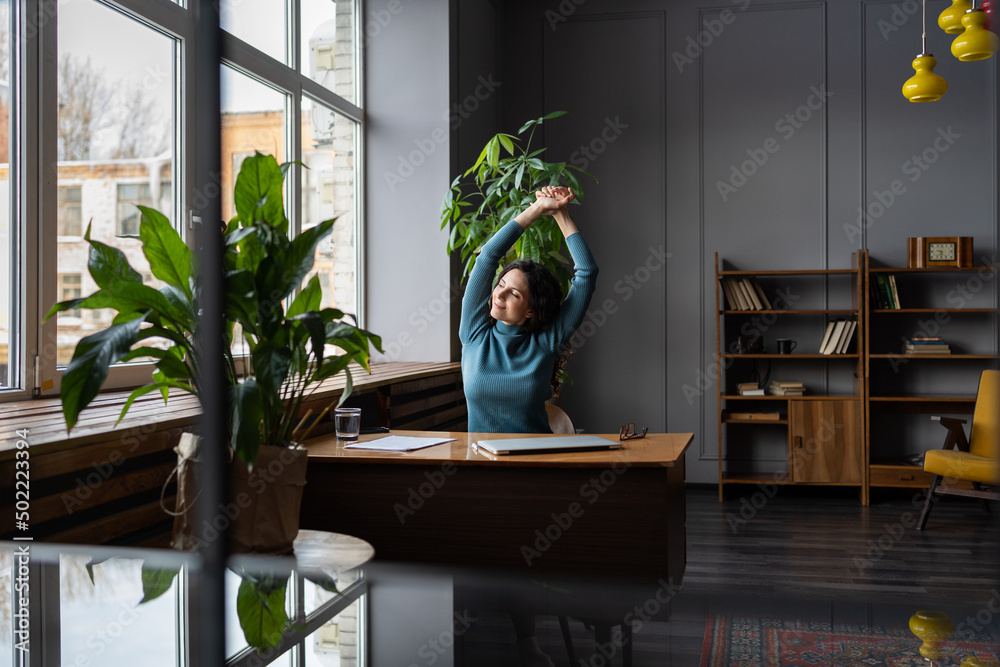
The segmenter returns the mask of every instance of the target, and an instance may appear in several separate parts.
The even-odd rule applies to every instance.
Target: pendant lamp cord
[[[923,0],[922,28],[922,54],[927,54],[926,29],[926,0]]]

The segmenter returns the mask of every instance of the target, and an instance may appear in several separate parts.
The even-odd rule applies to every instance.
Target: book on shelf
[[[729,276],[721,278],[724,292],[727,298],[730,310],[750,310],[749,304],[746,300],[740,282]]]
[[[825,349],[829,342],[836,324],[836,321],[829,321],[823,338],[818,351],[819,353],[823,353],[824,348]]]
[[[726,303],[729,310],[768,310],[773,309],[770,302],[756,278],[752,276],[738,278],[731,276],[723,276],[720,280]]]
[[[857,327],[857,321],[853,320],[849,320],[846,325],[838,345],[834,353],[837,354],[845,354],[852,340]]]
[[[762,396],[767,394],[764,388],[757,387],[755,388],[738,389],[739,395],[744,396]]]
[[[763,310],[764,308],[763,304],[758,297],[757,292],[752,283],[750,277],[744,277],[741,282],[746,294],[749,298],[751,304],[755,310]]]
[[[951,354],[950,346],[940,337],[934,337],[914,336],[908,339],[904,339],[904,353],[909,354]]]
[[[779,412],[728,412],[724,415],[730,420],[763,421],[777,421],[781,419],[781,416]]]
[[[869,281],[871,292],[870,298],[875,305],[875,309],[886,309],[885,293],[879,281],[880,276],[877,274],[871,276]]]
[[[737,388],[741,390],[746,389],[755,389],[759,388],[759,382],[744,382],[737,384]]]
[[[893,309],[900,309],[901,307],[894,274],[889,274],[888,279],[889,277],[890,291],[892,296],[893,304]]]
[[[875,275],[875,292],[876,302],[879,309],[897,309],[898,307],[893,298],[893,292],[891,284],[892,275],[884,275],[880,273]]]
[[[768,310],[773,310],[772,306],[763,289],[759,283],[756,277],[750,277],[750,279],[752,286],[756,292],[759,299],[763,306],[763,309]]]
[[[835,321],[833,330],[830,334],[829,338],[825,338],[825,343],[820,350],[820,354],[828,355],[833,354],[836,349],[843,334],[845,326],[847,325],[847,320],[840,318]]]
[[[780,381],[776,380],[771,382],[768,388],[768,393],[772,395],[803,395],[805,391],[805,385],[800,381]]]

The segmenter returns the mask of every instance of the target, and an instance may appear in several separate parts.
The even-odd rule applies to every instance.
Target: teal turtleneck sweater
[[[547,330],[533,334],[524,333],[521,326],[512,326],[493,320],[489,313],[489,303],[496,269],[500,260],[524,231],[513,219],[497,232],[483,247],[471,273],[463,300],[459,334],[463,347],[462,360],[463,380],[469,415],[468,431],[475,433],[551,433],[544,404],[551,396],[551,376],[560,352],[582,321],[596,286],[597,265],[580,233],[571,234],[566,240],[576,269],[569,293],[562,304],[557,319]]]

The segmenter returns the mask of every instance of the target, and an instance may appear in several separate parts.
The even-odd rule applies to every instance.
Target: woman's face
[[[490,316],[509,325],[523,325],[532,315],[527,280],[523,272],[518,269],[512,269],[503,275],[497,285],[492,291]]]

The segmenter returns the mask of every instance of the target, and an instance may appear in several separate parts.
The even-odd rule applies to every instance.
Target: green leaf
[[[288,621],[285,609],[285,585],[278,587],[268,593],[260,590],[255,582],[243,580],[239,588],[237,598],[237,615],[248,644],[261,652],[273,648],[279,644]]]
[[[313,382],[321,382],[335,376],[345,370],[354,357],[354,352],[349,354],[337,355],[328,358],[320,368],[313,374]]]
[[[233,195],[237,213],[246,227],[261,219],[283,234],[287,234],[287,222],[283,210],[283,177],[282,170],[273,156],[258,153],[245,159],[238,175]]]
[[[87,297],[80,307],[89,308],[111,308],[122,313],[128,313],[148,311],[171,320],[176,323],[182,324],[186,321],[185,313],[173,305],[163,294],[149,286],[139,283],[117,281]]]
[[[61,302],[54,304],[48,313],[43,319],[43,323],[47,321],[53,316],[59,312],[75,309],[82,306],[82,304],[86,301],[86,297],[82,297]]]
[[[154,209],[143,206],[137,206],[141,213],[140,231],[139,235],[142,241],[142,250],[149,263],[152,274],[160,280],[182,292],[190,302],[193,298],[190,286],[192,264],[192,253],[166,217]]]
[[[166,380],[161,380],[135,389],[129,396],[119,415],[116,425],[122,421],[134,401],[147,394],[156,391],[160,391],[164,393],[164,401],[166,404],[166,391],[170,388],[177,388],[194,394],[194,388],[187,384]]]
[[[142,276],[131,267],[124,253],[117,249],[95,240],[90,240],[90,225],[85,236],[90,245],[88,257],[88,270],[100,289],[106,287],[116,282],[123,282],[142,283]]]
[[[137,319],[129,322],[113,325],[106,329],[90,335],[80,340],[77,345],[72,359],[63,376],[61,390],[62,406],[67,425],[67,431],[71,430],[77,422],[81,411],[90,403],[97,394],[107,375],[109,366],[117,361],[127,353],[136,342],[143,319]]]
[[[560,117],[567,114],[569,112],[564,110],[555,111],[543,116],[539,120],[539,122],[546,120],[549,120]]]
[[[495,137],[489,142],[488,147],[487,159],[486,161],[489,166],[495,169],[498,165],[499,153],[499,137]]]
[[[316,248],[321,240],[331,232],[335,219],[330,219],[320,223],[297,236],[286,249],[278,251],[272,250],[271,254],[262,261],[258,271],[257,289],[259,293],[266,294],[272,299],[279,301],[285,298],[300,285],[303,279],[313,268]]]
[[[497,135],[500,142],[507,151],[508,153],[513,154],[514,152],[514,145],[511,139],[510,135],[502,134]]]
[[[250,378],[229,388],[230,429],[234,453],[251,468],[256,459],[261,439],[261,424],[263,417],[263,406],[259,387],[254,379]]]
[[[307,311],[320,309],[322,298],[322,290],[318,276],[314,275],[310,280],[306,287],[300,290],[286,312],[286,318],[291,319]]]
[[[272,400],[274,396],[280,396],[281,386],[287,378],[292,357],[292,352],[287,348],[276,345],[271,341],[265,341],[260,343],[252,353],[254,371],[265,402]]]
[[[140,602],[142,604],[153,600],[159,597],[169,590],[178,574],[180,569],[158,569],[150,568],[144,565],[142,568],[142,580],[144,595]]]

